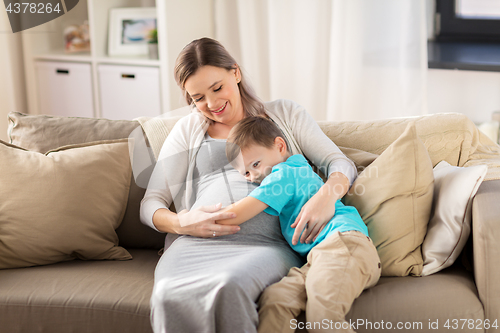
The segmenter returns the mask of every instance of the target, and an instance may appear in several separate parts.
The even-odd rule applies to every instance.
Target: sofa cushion
[[[27,115],[11,111],[9,115],[9,137],[11,143],[29,150],[43,153],[61,146],[104,140],[128,138],[131,132],[140,126],[137,121],[68,117],[63,117],[39,115]],[[165,236],[140,223],[140,203],[145,193],[145,188],[138,187],[132,175],[127,207],[122,223],[116,231],[119,238],[119,244],[127,248],[150,248],[159,249],[163,247]]]
[[[500,179],[500,146],[496,144],[478,129],[472,121],[465,115],[456,113],[442,113],[422,116],[363,121],[345,121],[341,122],[325,121],[318,121],[318,124],[325,134],[339,146],[354,148],[380,155],[400,134],[410,122],[415,122],[418,134],[427,149],[432,162],[433,166],[443,160],[455,166],[467,166],[481,164],[487,164],[489,169],[485,180]]]
[[[346,321],[353,324],[352,328],[359,333],[394,332],[446,332],[450,331],[463,332],[482,332],[484,317],[483,307],[478,297],[472,274],[460,266],[455,265],[435,275],[423,278],[405,277],[382,277],[376,286],[364,291],[354,302],[350,311],[346,316]],[[296,333],[308,333],[305,329],[307,322],[303,311],[297,319],[296,328]],[[468,327],[469,321],[474,321],[474,325]],[[448,322],[450,329],[443,326]],[[456,322],[458,326],[453,328]]]
[[[358,176],[345,198],[345,203],[357,208],[368,228],[369,234],[377,248],[381,260],[383,276],[394,276],[421,275],[423,262],[421,251],[421,245],[426,232],[431,209],[433,190],[433,174],[432,165],[426,149],[417,135],[414,124],[410,123],[404,133]]]
[[[76,333],[99,332],[137,332],[146,333],[151,332],[149,303],[153,287],[155,267],[159,257],[156,250],[130,249],[134,259],[129,261],[83,261],[77,260],[45,266],[34,267],[27,269],[18,269],[0,270],[0,304],[1,332],[18,333],[25,332]]]
[[[16,112],[12,112],[8,114],[9,122],[8,135],[11,143],[32,151],[43,153],[62,146],[104,140],[112,140],[126,138],[139,125],[136,121],[87,118],[75,117],[65,117],[42,115],[29,115]]]
[[[451,265],[457,259],[470,235],[472,215],[472,201],[487,172],[487,165],[481,165],[465,168],[452,166],[445,161],[441,161],[434,169],[434,191],[433,206],[426,236],[422,245],[424,263],[422,275],[429,275],[439,271]]]
[[[68,146],[43,154],[27,151],[21,148],[0,141],[0,184],[0,268],[25,267],[78,259],[115,259],[122,260],[131,259],[129,253],[118,245],[118,239],[115,230],[121,222],[125,211],[130,183],[131,168],[128,156],[128,140],[98,142],[97,143]]]
[[[441,332],[448,331],[444,326],[447,321],[452,326],[455,319],[461,326],[464,320],[474,320],[474,330],[469,327],[456,330],[462,332],[477,332],[476,325],[483,322],[484,316],[483,306],[479,299],[472,274],[468,272],[460,265],[455,265],[437,274],[421,278],[409,277],[383,277],[376,286],[364,291],[359,298],[355,300],[351,309],[346,318],[354,322],[360,319],[365,320],[364,324],[357,327],[357,332],[377,332],[392,331],[387,329],[387,322],[392,324],[392,330],[397,330],[397,324],[410,325],[412,329],[400,330],[407,332]],[[370,329],[369,322],[375,325],[380,324],[383,320],[386,324],[385,329]],[[429,329],[429,324],[438,322],[439,330]]]

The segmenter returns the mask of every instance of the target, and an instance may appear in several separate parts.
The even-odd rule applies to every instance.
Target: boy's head
[[[280,130],[270,119],[258,116],[244,118],[235,125],[230,132],[227,140],[226,151],[227,158],[236,170],[237,170],[250,181],[260,183],[265,177],[271,173],[273,166],[285,161],[290,156],[284,136]]]

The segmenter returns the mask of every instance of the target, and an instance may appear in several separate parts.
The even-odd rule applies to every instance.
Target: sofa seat
[[[475,324],[483,322],[484,314],[483,307],[478,297],[477,290],[471,273],[467,271],[460,263],[455,265],[436,274],[424,277],[382,277],[377,285],[363,292],[360,297],[356,299],[345,320],[360,324],[360,319],[365,322],[361,325],[356,326],[356,332],[381,332],[390,330],[387,325],[392,325],[392,330],[397,330],[398,322],[408,326],[403,332],[421,332],[430,331],[429,324],[438,321],[439,330],[433,330],[439,332],[448,331],[444,326],[448,319],[451,327],[453,319],[458,319],[459,332],[484,332],[484,329],[468,329],[467,324],[462,328],[463,321],[459,319],[473,319]],[[306,325],[304,312],[297,318],[301,323],[296,326],[301,328]],[[295,332],[308,332],[298,328]]]
[[[156,250],[128,249],[135,259],[128,261],[73,261],[38,267],[4,270],[0,271],[0,290],[1,332],[139,332],[143,333],[152,332],[149,317],[150,307],[149,303],[154,281],[154,270],[159,258]],[[447,319],[483,319],[484,309],[478,297],[472,274],[466,271],[459,263],[439,273],[426,277],[383,277],[376,286],[364,292],[355,302],[347,318],[353,322],[364,320],[364,324],[357,327],[357,332],[381,332],[375,328],[383,320],[386,326],[389,321],[393,326],[399,323],[422,323],[422,327],[408,330],[404,332],[421,332],[427,328],[430,322],[438,320],[441,330]],[[307,332],[301,329],[296,332]],[[470,331],[483,332],[475,329]],[[303,314],[299,319],[304,320]],[[465,328],[461,332],[469,331]]]
[[[27,268],[0,270],[0,331],[12,333],[17,332],[45,332],[49,333],[92,332],[152,332],[150,321],[150,307],[149,302],[153,287],[155,267],[159,259],[157,250],[129,249],[134,259],[127,261],[85,261],[77,260],[50,265]]]

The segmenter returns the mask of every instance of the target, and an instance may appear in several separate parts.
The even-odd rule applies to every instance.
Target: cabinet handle
[[[126,78],[135,79],[135,75],[133,74],[122,74],[121,76],[122,78]]]
[[[57,69],[56,72],[58,74],[69,74],[69,70],[61,69]]]

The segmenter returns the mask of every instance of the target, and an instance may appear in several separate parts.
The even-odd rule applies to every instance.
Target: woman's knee
[[[244,280],[242,277],[227,273],[218,275],[217,280],[218,278],[217,284],[219,285],[218,292],[219,296],[223,296],[227,295],[229,297],[241,296],[246,295],[247,291],[246,290],[246,285]]]
[[[172,301],[174,289],[173,290],[172,285],[165,280],[163,280],[156,283],[153,289],[151,300],[151,307],[157,307],[168,308],[168,304]]]

